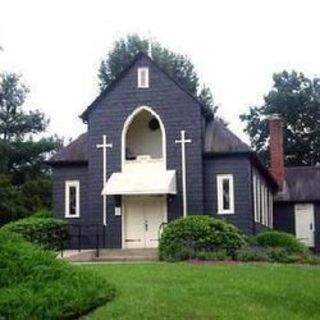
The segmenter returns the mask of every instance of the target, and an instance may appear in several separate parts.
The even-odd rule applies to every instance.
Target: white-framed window
[[[137,78],[138,88],[148,88],[149,86],[149,68],[145,67],[139,67],[137,71]]]
[[[234,186],[233,175],[231,174],[221,174],[217,175],[217,190],[218,214],[234,214]]]
[[[257,185],[258,181],[257,176],[255,173],[253,176],[253,191],[254,207],[254,218],[255,222],[259,222],[259,213],[258,209],[257,194]]]
[[[267,195],[268,197],[267,189],[265,185],[263,183],[262,188],[262,201],[263,205],[262,212],[262,224],[266,226],[267,224],[268,206]]]
[[[273,195],[271,191],[269,189],[269,227],[272,228],[273,228]]]
[[[259,173],[255,170],[253,174],[252,182],[253,186],[254,211],[254,218],[255,222],[259,223],[268,227],[273,228],[273,195],[272,191],[268,186],[267,182],[261,177]]]
[[[259,178],[257,176],[257,187],[256,185],[257,191],[257,196],[256,200],[257,204],[257,222],[261,223],[261,182]]]
[[[76,218],[80,217],[80,182],[77,180],[68,180],[70,181],[65,181],[65,217],[68,218]]]
[[[265,211],[264,208],[265,210],[264,194],[264,186],[262,182],[261,184],[261,224],[264,224],[265,215]]]

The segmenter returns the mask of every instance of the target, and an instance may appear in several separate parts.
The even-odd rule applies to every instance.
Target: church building
[[[86,247],[94,247],[97,227],[101,238],[101,246],[108,248],[154,248],[158,246],[159,236],[167,223],[177,218],[189,215],[206,214],[232,222],[249,236],[263,230],[272,229],[275,224],[274,213],[275,200],[282,188],[277,175],[277,167],[275,173],[264,166],[254,152],[217,119],[209,119],[203,115],[203,107],[199,101],[167,74],[148,56],[140,52],[128,67],[87,108],[80,117],[87,126],[87,131],[52,157],[49,162],[53,170],[53,209],[56,216],[67,220],[70,225],[81,226],[81,233],[86,237]],[[285,214],[278,214],[276,223],[285,229],[288,218]],[[281,167],[281,159],[275,157],[275,164]],[[274,154],[280,153],[276,145]],[[277,126],[277,119],[270,119]]]

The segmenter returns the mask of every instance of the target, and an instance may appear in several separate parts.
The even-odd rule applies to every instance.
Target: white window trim
[[[253,174],[253,191],[254,207],[254,216],[255,222],[259,222],[258,208],[257,193],[257,175],[255,174]]]
[[[266,203],[266,188],[264,184],[262,184],[262,225],[265,225],[266,227],[266,216],[267,212]]]
[[[258,217],[257,222],[260,223],[261,223],[261,215],[262,217],[261,210],[262,212],[261,207],[262,207],[261,204],[261,182],[259,178],[257,176],[257,199],[256,197],[257,203],[257,219]]]
[[[264,198],[265,200],[264,195],[264,186],[262,182],[261,184],[261,224],[264,225],[265,223],[265,203]]]
[[[271,190],[267,185],[265,181],[263,181],[257,173],[254,173],[253,178],[254,210],[255,214],[254,217],[256,222],[273,229],[273,194]]]
[[[80,184],[79,180],[67,180],[69,181],[65,181],[65,218],[79,218],[80,216]],[[75,187],[76,189],[76,214],[74,215],[70,214],[69,209],[70,191],[70,187]]]
[[[138,82],[137,80],[138,86],[138,88],[149,88],[149,68],[147,67],[141,67],[139,68],[138,68],[137,72]],[[142,78],[141,76],[144,71],[146,75],[145,84],[142,83]]]
[[[269,215],[270,213],[269,220],[269,226],[272,230],[273,228],[273,195],[271,191],[269,189]]]
[[[218,174],[217,177],[217,192],[218,214],[233,214],[235,213],[234,204],[234,182],[233,175],[231,174]],[[223,209],[223,183],[221,182],[226,179],[230,180],[229,181],[230,193],[230,209],[227,210]]]

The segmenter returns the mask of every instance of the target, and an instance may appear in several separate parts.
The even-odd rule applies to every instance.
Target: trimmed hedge
[[[53,218],[54,216],[52,211],[45,209],[39,209],[39,210],[33,213],[32,216],[34,218]]]
[[[66,225],[64,221],[53,218],[47,218],[35,217],[31,216],[31,217],[23,219],[18,220],[10,223],[2,227],[1,230],[12,232],[20,235],[27,240],[42,246],[43,248],[47,249],[56,250],[61,247],[61,241],[66,238]]]
[[[159,249],[159,253],[160,259],[170,261],[184,260],[194,256],[200,252],[212,252],[224,250],[228,256],[234,257],[237,250],[246,245],[246,238],[235,226],[219,219],[215,219],[211,217],[202,215],[192,215],[185,218],[181,218],[169,223],[163,232],[160,240]]]
[[[307,251],[307,249],[305,245],[299,241],[296,237],[291,234],[283,232],[273,231],[269,231],[261,233],[254,237],[254,241],[259,245],[263,247],[282,248],[288,251],[288,253],[303,253]]]
[[[250,239],[250,246],[243,248],[237,252],[236,257],[237,260],[246,262],[251,261],[260,261],[282,263],[298,263],[319,264],[319,259],[310,252],[307,247],[292,235],[287,233],[275,231],[268,231],[258,234]]]
[[[53,252],[43,250],[38,246],[26,241],[20,236],[16,234],[1,230],[0,237],[0,319],[73,319],[78,318],[95,308],[113,299],[115,295],[115,289],[105,279],[78,266],[73,266],[61,260],[56,259]]]
[[[248,246],[237,251],[236,258],[236,260],[244,262],[270,262],[270,257],[267,248],[256,246]]]

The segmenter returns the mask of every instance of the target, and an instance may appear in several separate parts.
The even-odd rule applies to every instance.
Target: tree
[[[285,165],[317,165],[320,161],[320,79],[316,78],[312,79],[307,78],[302,73],[282,71],[284,72],[273,74],[274,85],[268,94],[264,98],[264,103],[260,106],[251,107],[247,113],[241,115],[240,119],[246,123],[245,131],[249,134],[252,146],[260,155],[264,161],[267,161],[269,152],[267,143],[269,134],[268,125],[268,116],[275,114],[279,114],[283,120],[284,124],[284,139]]]
[[[153,43],[152,48],[152,55],[153,59],[159,66],[182,86],[186,89],[204,105],[203,110],[203,114],[207,117],[211,119],[216,112],[218,107],[214,103],[212,94],[209,88],[203,85],[201,86],[198,76],[193,65],[188,57],[176,53],[165,48],[158,43]],[[99,85],[101,90],[104,90],[131,62],[137,53],[141,51],[147,53],[148,49],[148,41],[135,34],[132,34],[115,42],[113,47],[108,53],[106,58],[101,63],[98,74],[100,81]]]
[[[27,178],[33,178],[47,174],[47,169],[43,163],[47,155],[61,146],[61,140],[55,136],[47,138],[43,137],[37,140],[35,138],[37,134],[43,133],[46,129],[49,122],[45,117],[45,115],[38,110],[32,111],[25,111],[23,105],[29,90],[21,81],[21,76],[11,73],[6,73],[0,76],[0,170],[0,174],[10,175],[14,184],[19,185],[23,184]]]
[[[17,188],[13,186],[8,176],[0,174],[0,228],[4,224],[16,219],[24,217],[27,213],[24,204],[22,200],[22,195]]]

